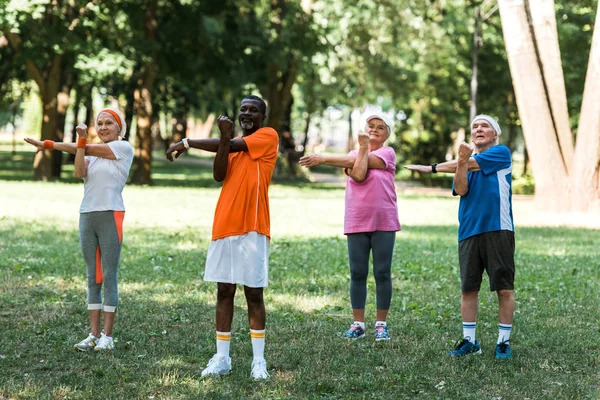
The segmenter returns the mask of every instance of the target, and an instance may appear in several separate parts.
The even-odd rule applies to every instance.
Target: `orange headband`
[[[109,109],[102,109],[98,115],[104,112],[108,113],[114,117],[120,129],[122,129],[122,124],[121,119],[117,113]]]

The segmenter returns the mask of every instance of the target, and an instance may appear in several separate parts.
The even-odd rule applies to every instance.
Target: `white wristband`
[[[188,140],[187,138],[183,138],[182,141],[183,144],[186,149],[189,149],[190,145],[189,146]]]

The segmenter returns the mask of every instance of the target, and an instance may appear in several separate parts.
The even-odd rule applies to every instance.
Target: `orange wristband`
[[[43,145],[44,149],[54,149],[54,144],[55,142],[51,140],[44,140]]]
[[[77,143],[77,147],[78,149],[81,148],[85,149],[86,147],[87,139],[85,138],[78,138]]]

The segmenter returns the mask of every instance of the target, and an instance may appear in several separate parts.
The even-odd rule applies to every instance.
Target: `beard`
[[[252,121],[240,121],[240,126],[245,130],[249,130],[253,128],[254,126],[254,122]]]

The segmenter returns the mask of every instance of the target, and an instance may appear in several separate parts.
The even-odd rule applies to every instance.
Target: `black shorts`
[[[490,291],[505,290],[514,290],[514,284],[515,268],[514,259],[515,245],[514,232],[505,230],[484,233],[470,237],[459,242],[459,259],[462,291],[479,291],[481,285],[483,272],[485,270],[490,278]]]

